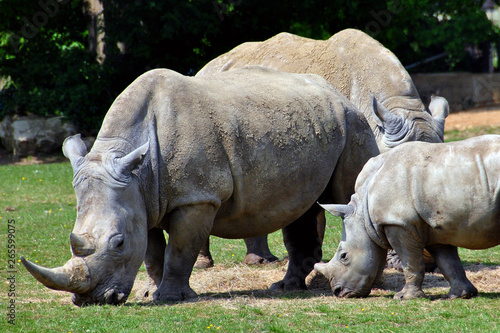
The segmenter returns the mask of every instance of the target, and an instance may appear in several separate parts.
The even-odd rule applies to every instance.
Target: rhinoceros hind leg
[[[436,261],[438,267],[445,278],[450,284],[450,291],[447,297],[454,298],[470,298],[478,295],[478,291],[467,278],[462,264],[459,257],[457,247],[449,245],[438,245],[427,248]]]
[[[166,302],[177,302],[197,298],[197,294],[189,287],[189,279],[198,254],[203,244],[209,236],[212,229],[216,211],[215,207],[210,204],[197,204],[195,205],[183,206],[176,209],[167,216],[169,237],[165,252],[165,261],[163,271],[163,276],[161,282],[153,296],[155,302],[159,303]]]
[[[198,254],[198,257],[196,263],[195,262],[194,268],[199,269],[205,269],[210,268],[214,266],[214,262],[209,249],[210,241],[208,237],[207,240]]]
[[[266,264],[278,261],[280,260],[272,254],[269,248],[267,237],[267,235],[258,237],[244,239],[247,249],[247,253],[243,262],[248,265],[253,265]]]
[[[308,275],[313,269],[315,264],[321,261],[322,255],[321,240],[318,236],[317,223],[317,216],[320,210],[319,205],[315,205],[297,220],[283,229],[283,237],[285,246],[289,255],[289,259],[288,268],[284,279],[273,284],[270,289],[273,290],[283,290],[287,291],[303,289],[307,289],[305,280]]]
[[[388,253],[386,261],[386,265],[388,268],[392,268],[397,270],[401,272],[403,272],[403,267],[400,259],[396,252],[393,250],[389,250]],[[423,253],[425,265],[425,272],[433,272],[436,270],[437,266],[434,259],[426,249],[424,249]]]

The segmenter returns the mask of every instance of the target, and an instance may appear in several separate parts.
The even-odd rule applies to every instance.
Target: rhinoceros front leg
[[[209,204],[197,204],[178,208],[167,217],[169,238],[165,253],[165,258],[162,281],[153,296],[155,302],[175,302],[189,299],[196,298],[197,294],[193,291],[189,285],[189,279],[198,254],[203,244],[207,239],[212,228],[215,215],[215,209],[213,205]]]
[[[154,228],[148,231],[148,243],[144,262],[149,278],[145,285],[137,292],[137,298],[144,298],[153,294],[161,282],[163,275],[163,270],[165,253],[166,243],[163,229]]]
[[[396,293],[394,297],[396,299],[411,299],[426,296],[422,289],[422,285],[425,272],[425,265],[423,256],[424,242],[416,236],[416,234],[404,228],[396,226],[385,226],[385,233],[390,244],[400,257],[405,279],[405,285],[402,290]]]
[[[273,290],[289,290],[306,289],[305,279],[309,273],[313,270],[315,264],[319,262],[322,257],[321,240],[318,235],[317,222],[317,216],[321,209],[318,205],[314,205],[303,215],[297,220],[283,229],[283,237],[285,246],[289,255],[289,259],[288,268],[284,279],[273,284],[270,289]]]
[[[450,291],[448,295],[451,298],[470,298],[477,295],[478,291],[467,278],[462,264],[459,257],[457,247],[449,245],[438,245],[429,247],[428,250],[435,259],[438,267],[443,275],[450,284]]]

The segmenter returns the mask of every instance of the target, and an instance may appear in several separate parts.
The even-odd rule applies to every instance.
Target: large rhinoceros
[[[435,97],[429,105],[429,113],[422,102],[410,76],[394,54],[373,38],[361,31],[354,29],[346,29],[335,34],[327,40],[314,40],[287,33],[281,33],[263,42],[246,42],[211,61],[198,72],[196,76],[204,76],[250,65],[260,65],[286,72],[317,74],[324,78],[344,95],[363,112],[375,134],[380,151],[383,152],[400,144],[409,141],[442,142],[444,133],[444,123],[449,111],[447,101],[441,97]],[[247,246],[247,256],[244,262],[253,263],[278,260],[269,250],[266,236],[255,239],[245,239]],[[200,254],[198,267],[209,266],[213,263],[207,242]],[[370,97],[373,92],[376,99]]]
[[[477,290],[466,277],[456,248],[485,249],[500,244],[500,136],[488,135],[451,143],[432,144],[419,142],[408,143],[372,159],[365,165],[356,182],[356,191],[348,205],[324,205],[332,214],[343,217],[344,223],[343,236],[334,258],[327,264],[315,264],[315,269],[326,276],[331,282],[332,289],[336,295],[347,297],[363,297],[368,295],[379,271],[383,269],[386,250],[393,247],[400,256],[403,264],[406,284],[403,289],[395,294],[395,299],[406,299],[425,296],[421,288],[424,275],[424,263],[422,251],[425,247],[435,259],[438,267],[451,286],[449,298],[477,296]]]
[[[346,29],[335,34],[327,40],[314,40],[283,32],[263,42],[246,42],[212,60],[199,71],[195,76],[204,76],[250,65],[259,65],[286,72],[316,74],[324,78],[352,102],[365,115],[376,137],[380,151],[383,152],[400,144],[409,141],[442,142],[443,140],[445,118],[448,114],[448,106],[444,101],[430,104],[428,111],[422,102],[410,76],[395,55],[380,43],[365,33],[355,29]],[[372,107],[371,92],[379,102],[376,111]]]
[[[321,249],[316,226],[316,217],[321,208],[314,203],[319,199],[337,202],[354,193],[355,177],[369,158],[379,153],[373,134],[363,115],[341,94],[319,76],[283,73],[265,68],[251,67],[203,78],[186,77],[166,69],[150,71],[136,79],[114,102],[107,114],[92,150],[88,153],[79,136],[69,137],[62,148],[74,168],[74,186],[78,202],[77,219],[70,240],[73,256],[63,267],[48,269],[22,259],[23,263],[33,276],[49,288],[74,292],[73,301],[77,305],[97,303],[119,304],[127,299],[140,265],[144,261],[149,275],[158,287],[153,296],[156,301],[177,301],[197,296],[189,285],[189,278],[201,246],[210,234],[227,238],[253,237],[282,229],[291,260],[285,278],[272,286],[286,290],[305,287],[305,278],[321,258]],[[168,245],[165,241],[164,230],[169,234]]]

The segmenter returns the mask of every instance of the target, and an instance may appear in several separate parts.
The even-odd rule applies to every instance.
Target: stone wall
[[[63,142],[65,138],[76,133],[76,128],[70,121],[65,121],[63,117],[49,117],[30,116],[26,117],[14,117],[16,118],[6,117],[0,124],[0,140],[1,144],[7,151],[12,152],[15,157],[22,157],[44,153],[51,153],[61,148]]]
[[[431,95],[434,94],[445,97],[448,101],[450,105],[450,112],[456,112],[474,107],[491,105],[500,103],[500,73],[485,74],[465,73],[432,73],[430,74],[413,74],[411,76],[422,99],[425,105],[428,105]]]

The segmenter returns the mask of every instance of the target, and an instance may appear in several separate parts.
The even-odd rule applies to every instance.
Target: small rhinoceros
[[[467,298],[477,295],[477,290],[466,277],[457,252],[457,246],[472,249],[486,249],[500,244],[500,135],[487,135],[458,142],[435,144],[417,142],[407,143],[368,161],[357,179],[356,191],[348,205],[325,205],[324,208],[334,215],[342,217],[344,225],[342,238],[336,254],[328,264],[315,264],[315,269],[329,279],[334,295],[346,297],[365,297],[370,293],[372,285],[384,266],[387,249],[394,248],[402,260],[406,283],[404,288],[393,297],[397,299],[407,299],[425,296],[421,288],[424,274],[423,248],[427,249],[435,259],[438,267],[451,286],[449,297],[454,298],[460,297]]]
[[[147,271],[157,288],[153,296],[156,301],[177,301],[197,297],[188,284],[191,272],[202,244],[210,234],[226,238],[242,238],[263,235],[282,228],[290,259],[286,276],[273,287],[288,290],[305,287],[305,278],[321,258],[321,248],[315,218],[322,209],[314,203],[321,198],[335,203],[353,194],[356,177],[368,159],[379,153],[374,136],[365,118],[346,98],[319,76],[284,73],[261,67],[248,67],[204,78],[183,76],[167,69],[153,70],[142,75],[120,94],[107,113],[92,149],[89,153],[79,136],[67,138],[62,151],[70,159],[74,172],[73,184],[78,202],[77,218],[70,240],[73,256],[62,268],[46,269],[22,258],[22,262],[32,275],[47,287],[72,292],[74,304],[118,304],[126,301],[138,270],[144,260]],[[164,229],[169,234],[168,245],[165,240]]]

